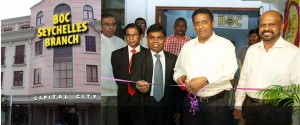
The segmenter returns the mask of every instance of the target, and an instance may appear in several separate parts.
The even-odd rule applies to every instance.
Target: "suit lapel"
[[[147,76],[146,74],[146,79],[148,82],[152,82],[153,68],[153,60],[150,50],[146,51],[145,50],[146,56],[146,60],[145,61],[147,69],[146,68],[146,72]]]
[[[128,47],[127,45],[125,49],[123,49],[122,56],[119,58],[122,58],[123,61],[119,62],[123,64],[121,65],[124,65],[128,67],[129,69],[128,65],[129,67],[129,55],[128,50],[129,52]],[[126,62],[123,62],[124,61]]]
[[[168,81],[171,73],[173,69],[172,68],[172,61],[167,53],[164,51],[165,57],[165,69],[166,67],[165,72],[165,84],[169,84],[171,83],[167,83],[171,81]]]

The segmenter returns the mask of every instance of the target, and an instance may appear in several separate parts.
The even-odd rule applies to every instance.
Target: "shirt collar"
[[[140,52],[140,45],[139,45],[135,48],[136,52]],[[128,50],[130,53],[133,48],[128,45]]]
[[[170,37],[177,39],[173,33]],[[183,39],[183,40],[187,39],[187,38],[186,34]]]
[[[164,53],[163,50],[158,53],[160,56],[160,57],[164,57]],[[151,55],[154,56],[156,53],[157,55],[157,53],[151,50],[149,51],[151,51]]]
[[[101,38],[109,39],[114,37],[115,36],[110,37],[110,38],[105,36],[102,32],[101,34]]]
[[[214,32],[213,31],[212,36],[204,43],[209,42],[214,42],[216,38],[216,36]],[[198,36],[195,38],[197,39],[194,44],[194,46],[201,43],[199,41],[198,39]]]
[[[280,48],[285,47],[284,41],[286,41],[280,36],[281,37],[277,40],[272,48]],[[261,42],[257,43],[259,45],[257,46],[263,49],[264,49],[263,39]]]

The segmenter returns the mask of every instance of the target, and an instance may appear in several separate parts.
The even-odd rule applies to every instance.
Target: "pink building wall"
[[[81,92],[100,93],[100,35],[89,23],[88,28],[88,32],[84,33],[80,33],[80,45],[70,45],[73,46],[73,88],[53,88],[53,47],[47,48],[43,45],[43,54],[40,56],[35,56],[34,49],[34,42],[41,40],[37,36],[37,32],[32,42],[31,50],[32,50],[31,56],[30,73],[30,86],[29,93],[32,94],[55,93],[60,92]],[[43,0],[39,3],[38,3],[31,8],[31,26],[36,27],[36,16],[40,11],[44,11],[44,25],[39,26],[36,28],[40,28],[53,26],[53,15],[55,7],[60,4],[64,3],[70,6],[71,10],[72,24],[79,22],[92,22],[95,20],[100,20],[101,15],[100,11],[101,5],[101,0],[84,0],[86,1],[78,0],[62,0],[58,1],[54,0]],[[86,65],[89,64],[98,65],[98,83],[87,83],[86,76]],[[85,35],[95,36],[96,44],[96,53],[86,52],[85,50]],[[35,68],[42,68],[42,84],[37,86],[33,86],[33,72]],[[94,19],[83,19],[83,7],[86,5],[90,5],[93,9]]]

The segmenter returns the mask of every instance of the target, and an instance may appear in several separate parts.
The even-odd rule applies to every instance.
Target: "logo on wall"
[[[224,14],[213,14],[215,18],[215,23],[214,28],[219,28],[236,29],[248,29],[248,15],[240,15]]]
[[[286,5],[284,15],[284,39],[290,42],[299,47],[300,47],[299,42],[300,42],[300,38],[299,31],[300,30],[299,23],[300,23],[299,16],[300,16],[299,11],[299,7],[300,5],[298,0],[288,0],[286,3]]]
[[[44,41],[46,47],[60,46],[71,45],[75,45],[80,43],[80,40],[79,33],[83,33],[87,31],[88,29],[88,23],[86,22],[79,22],[75,24],[71,24],[70,17],[71,16],[69,12],[68,12],[64,14],[54,15],[53,18],[53,22],[54,26],[50,27],[39,28],[38,31],[38,37],[41,38],[45,38]]]

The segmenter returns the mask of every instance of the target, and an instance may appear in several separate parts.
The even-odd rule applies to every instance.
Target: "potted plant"
[[[300,102],[300,84],[293,84],[285,86],[277,85],[273,85],[259,91],[257,95],[262,96],[262,100],[263,100],[267,103],[277,106],[280,104],[287,107],[298,106],[299,106]],[[294,108],[294,113],[300,110],[299,108]]]

